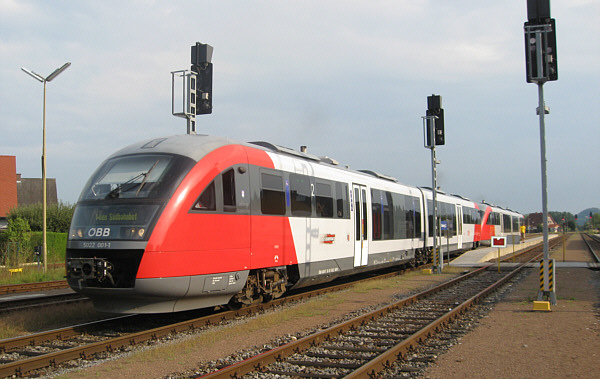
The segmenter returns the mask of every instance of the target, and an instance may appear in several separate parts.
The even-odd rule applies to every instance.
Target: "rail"
[[[485,280],[481,281],[481,287],[476,294],[469,296],[460,302],[443,300],[447,295],[440,295],[440,300],[433,300],[426,302],[436,294],[441,294],[469,281],[469,285],[463,286],[458,292],[466,293],[475,286],[472,280],[497,275],[491,264],[436,287],[322,331],[209,374],[199,377],[206,378],[229,378],[240,377],[252,372],[267,372],[278,375],[324,377],[335,377],[358,378],[376,377],[377,373],[390,367],[391,363],[402,358],[422,340],[433,334],[438,329],[464,312],[469,307],[505,283],[524,267],[525,263],[506,274],[500,274],[500,278],[490,284]],[[303,354],[314,347],[319,347],[325,344],[338,346],[341,342],[334,342],[341,336],[350,334],[399,310],[422,303],[428,314],[416,317],[426,320],[427,324],[392,346],[384,349],[370,348],[366,351],[377,356],[357,365],[353,364],[329,363],[325,360],[309,365],[306,360],[295,358],[289,363],[289,357]],[[290,367],[295,361],[303,367],[311,366],[323,368],[327,374],[319,372],[300,372]],[[365,348],[354,347],[347,350],[365,352]],[[442,314],[431,318],[427,317],[445,308]],[[383,338],[391,338],[392,331],[385,331]],[[331,374],[331,370],[345,372],[342,374]],[[415,320],[407,324],[416,324]],[[278,367],[270,369],[271,365]],[[400,320],[405,316],[398,316]],[[436,308],[438,304],[442,308]],[[354,357],[350,360],[358,360]],[[361,339],[361,343],[366,343]]]
[[[0,367],[0,377],[27,375],[30,371],[51,367],[55,367],[64,362],[79,358],[89,358],[100,352],[112,352],[128,346],[136,345],[151,340],[155,340],[170,335],[195,329],[208,327],[227,321],[265,311],[291,302],[309,299],[323,294],[342,290],[361,282],[400,275],[410,270],[402,270],[360,280],[308,291],[233,311],[220,311],[209,315],[174,323],[170,322],[163,326],[137,332],[127,333],[120,336],[90,343],[80,344],[76,346],[68,346],[71,341],[79,341],[78,336],[92,334],[91,330],[108,330],[112,328],[111,323],[118,321],[122,325],[124,320],[129,324],[139,324],[146,315],[131,315],[108,319],[40,333],[0,340],[0,353],[6,354],[23,352],[22,356],[12,361],[3,361]],[[54,351],[46,353],[38,353],[33,357],[23,357],[30,353],[24,349],[36,350],[35,346],[48,346],[54,344]]]
[[[586,238],[586,237],[593,241],[597,244],[600,244],[600,240],[596,237],[592,235],[588,234],[581,234],[582,238],[586,245],[589,251],[593,258],[594,258],[595,262],[600,263],[600,259],[591,245]]]

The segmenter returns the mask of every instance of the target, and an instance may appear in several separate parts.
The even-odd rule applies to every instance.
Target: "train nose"
[[[113,264],[104,258],[69,258],[67,261],[67,277],[76,279],[97,281],[99,283],[108,281],[113,287],[115,284],[112,274],[114,270]]]

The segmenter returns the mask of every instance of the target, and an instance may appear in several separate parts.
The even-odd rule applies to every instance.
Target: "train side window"
[[[344,183],[336,182],[335,184],[336,190],[336,194],[337,218],[349,218],[348,205],[349,205],[348,200],[348,185]]]
[[[415,222],[414,227],[414,233],[413,237],[417,238],[421,238],[422,236],[421,225],[421,214],[420,199],[417,197],[412,197],[413,201],[414,221]]]
[[[451,224],[448,226],[452,228],[452,236],[457,236],[458,232],[458,228],[460,227],[461,223],[458,222],[457,218],[456,209],[456,205],[454,204],[449,204],[450,208],[450,213],[451,221],[450,219]]]
[[[232,168],[222,173],[223,191],[224,212],[236,212],[236,203],[235,180],[235,172],[233,168]]]
[[[193,210],[208,211],[215,211],[216,209],[215,183],[213,180],[204,190],[192,208]]]
[[[283,189],[283,183],[282,176],[268,173],[261,173],[262,188],[261,189],[261,211],[263,214],[284,215],[286,211],[285,197],[285,193]]]
[[[428,214],[428,236],[433,236],[433,201],[431,200],[427,200],[427,204],[428,208],[427,212]],[[439,213],[437,216],[439,217]]]
[[[333,200],[331,184],[317,181],[315,194],[316,200],[316,217],[332,218],[334,214],[333,209]]]
[[[394,232],[394,239],[399,239],[412,238],[413,220],[413,214],[411,210],[412,206],[412,197],[394,193],[393,195],[393,199],[395,210],[394,217],[395,221]]]
[[[388,240],[394,238],[394,205],[391,192],[384,192],[382,197],[383,229],[383,239]]]
[[[511,231],[511,216],[507,214],[503,214],[502,216],[503,226],[503,232],[508,233],[512,232]]]
[[[518,217],[514,216],[512,216],[512,228],[513,232],[518,232],[520,230],[519,219]]]
[[[312,199],[310,178],[308,176],[295,174],[290,174],[290,189],[291,211],[293,216],[311,217],[312,212]]]
[[[381,190],[371,189],[372,213],[372,240],[382,240],[382,218],[383,214]]]

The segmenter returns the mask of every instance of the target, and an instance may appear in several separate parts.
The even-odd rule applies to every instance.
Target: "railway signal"
[[[549,0],[528,0],[527,8],[528,20],[524,25],[525,37],[526,67],[527,83],[538,83],[548,81],[554,81],[558,79],[557,57],[556,46],[556,33],[555,20],[550,17],[550,7]]]
[[[172,115],[187,119],[187,134],[196,134],[196,115],[208,114],[212,114],[212,86],[213,68],[212,61],[213,47],[207,44],[197,43],[191,47],[191,66],[190,70],[180,70],[171,72],[172,76]],[[181,81],[178,85],[181,89],[179,95],[176,90],[176,78]],[[176,98],[182,102],[176,111]]]
[[[442,99],[440,95],[433,94],[427,97],[427,102],[428,108],[426,111],[426,116],[422,117],[424,131],[425,147],[431,149],[432,175],[433,213],[433,255],[433,271],[437,273],[441,273],[443,268],[443,254],[438,250],[437,245],[438,228],[437,221],[437,171],[436,166],[439,162],[436,158],[435,149],[435,145],[445,145],[444,126],[444,113],[441,104]]]
[[[527,0],[527,11],[528,21],[524,23],[526,62],[526,78],[528,83],[536,83],[538,87],[538,93],[539,103],[538,110],[540,129],[541,165],[542,187],[543,225],[544,263],[544,275],[548,277],[549,263],[548,224],[546,150],[545,145],[545,120],[546,108],[543,95],[543,84],[547,81],[557,80],[558,76],[557,71],[556,38],[555,20],[550,17],[550,0]],[[556,304],[556,298],[554,290],[544,285],[538,293],[538,302],[545,297],[549,298],[552,305]]]
[[[428,108],[426,112],[427,120],[427,127],[426,131],[427,135],[426,146],[432,146],[431,134],[435,135],[434,136],[433,144],[438,145],[445,145],[444,124],[444,111],[441,107],[441,96],[437,95],[432,95],[427,97]]]
[[[191,71],[197,74],[197,88],[196,115],[212,113],[212,88],[213,66],[211,62],[212,59],[213,47],[207,44],[204,44],[197,42],[196,45],[191,47]]]

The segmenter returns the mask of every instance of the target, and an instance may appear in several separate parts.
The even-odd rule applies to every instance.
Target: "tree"
[[[47,207],[47,231],[51,232],[68,233],[74,210],[74,205],[60,202],[57,204],[52,204]],[[9,223],[16,218],[20,218],[27,221],[32,231],[43,231],[42,217],[43,211],[41,202],[39,204],[16,207],[12,209],[7,216]]]
[[[9,222],[6,234],[7,242],[6,257],[3,257],[7,260],[6,264],[16,266],[22,259],[26,255],[31,251],[30,234],[31,230],[27,220],[18,217],[13,219]]]

